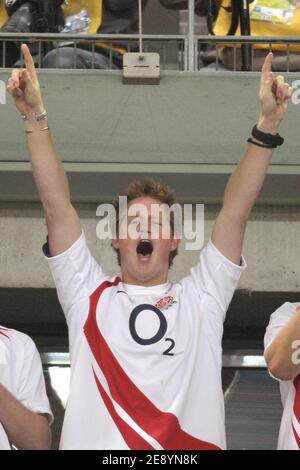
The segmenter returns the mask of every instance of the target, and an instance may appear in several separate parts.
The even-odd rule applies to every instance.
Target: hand
[[[271,52],[266,56],[262,69],[259,96],[261,107],[261,113],[257,127],[264,132],[272,133],[276,131],[286,112],[288,99],[292,96],[293,89],[284,81],[284,77],[280,75],[275,78],[271,71],[271,67],[273,55]]]
[[[40,114],[44,109],[39,83],[36,72],[33,60],[27,45],[22,44],[22,49],[25,65],[25,69],[15,69],[13,70],[9,79],[7,89],[9,93],[13,98],[16,106],[20,113],[27,116],[31,116],[35,114]]]

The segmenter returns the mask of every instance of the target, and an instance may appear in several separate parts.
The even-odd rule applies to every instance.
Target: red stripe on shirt
[[[97,362],[107,381],[112,397],[136,423],[141,428],[149,435],[153,437],[165,450],[220,450],[220,448],[211,443],[200,440],[183,431],[177,417],[173,414],[161,411],[142,393],[126,374],[114,356],[98,328],[96,315],[98,302],[104,290],[110,287],[116,286],[121,280],[117,277],[113,283],[107,281],[102,283],[95,291],[90,298],[90,311],[84,329],[87,340],[94,357]]]
[[[104,403],[110,415],[118,428],[124,439],[126,443],[131,450],[156,450],[146,441],[135,431],[118,415],[110,398],[107,394],[97,377],[95,371],[93,370],[95,381]]]
[[[300,424],[300,375],[299,375],[295,378],[294,383],[294,385],[296,390],[295,395],[293,410],[295,416],[299,424]],[[297,433],[296,430],[293,425],[292,425],[294,436],[296,440],[299,450],[300,448],[300,437]]]
[[[9,339],[9,338],[0,328],[0,334]]]

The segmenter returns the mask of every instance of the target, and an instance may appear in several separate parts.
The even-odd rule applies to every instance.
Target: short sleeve
[[[265,352],[271,344],[279,332],[288,322],[294,315],[297,307],[300,306],[300,303],[294,303],[286,302],[273,313],[270,318],[270,321],[265,333],[264,342]]]
[[[85,234],[83,232],[80,237],[68,250],[56,256],[50,257],[47,248],[47,243],[43,248],[44,254],[53,277],[57,291],[58,297],[67,320],[73,310],[75,310],[71,308],[80,302],[85,301],[96,288],[106,277],[101,268],[92,256],[86,242]]]
[[[24,359],[22,367],[20,371],[20,375],[18,383],[18,387],[16,397],[24,406],[34,412],[41,414],[47,414],[50,418],[51,422],[53,421],[53,417],[46,392],[45,384],[42,367],[40,356],[32,340],[27,336],[24,345]]]
[[[218,311],[222,317],[222,321],[224,321],[226,312],[236,289],[242,273],[247,266],[242,256],[240,265],[235,264],[225,257],[215,246],[210,240],[201,252],[199,262],[195,267],[191,269],[189,276],[186,277],[184,281],[193,284],[194,288],[205,302],[205,297],[210,303],[215,305],[215,311]]]
[[[11,446],[8,440],[7,434],[6,433],[1,423],[0,424],[0,451],[7,450],[11,450]]]

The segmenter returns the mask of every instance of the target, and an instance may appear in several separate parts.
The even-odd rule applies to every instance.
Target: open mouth
[[[143,239],[141,240],[140,240],[137,246],[137,255],[139,255],[141,257],[145,257],[150,258],[151,255],[153,251],[153,245],[151,241],[149,240]]]

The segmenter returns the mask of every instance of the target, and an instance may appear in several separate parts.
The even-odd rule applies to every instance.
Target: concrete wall
[[[259,115],[258,92],[260,74],[252,73],[188,73],[164,72],[160,86],[122,85],[121,72],[95,71],[44,71],[39,73],[44,100],[49,116],[49,121],[57,147],[64,162],[89,165],[98,163],[123,164],[163,164],[178,165],[182,173],[186,172],[185,165],[231,165],[237,163],[244,152],[247,139]],[[7,103],[0,106],[0,162],[23,162],[28,160],[22,121],[17,114],[11,99],[7,95]],[[298,125],[299,105],[290,103],[288,112],[280,130],[287,142],[274,153],[272,165],[289,166],[299,166]],[[291,73],[286,77],[291,83],[299,78],[299,73]],[[2,73],[0,78],[7,81],[8,73]]]
[[[300,256],[300,211],[298,206],[257,206],[248,225],[244,254],[249,266],[240,283],[240,288],[256,291],[273,292],[281,291],[294,292],[299,291],[300,275],[300,268],[299,264]],[[46,236],[46,229],[40,206],[34,203],[30,204],[14,203],[0,203],[0,287],[53,287],[53,283],[45,261],[42,256],[41,248]],[[118,268],[115,257],[108,241],[101,241],[96,238],[96,225],[99,220],[96,216],[96,204],[82,204],[77,206],[88,241],[93,254],[109,275],[117,272]],[[198,252],[181,250],[170,273],[171,279],[177,280],[187,274],[189,269],[197,263]],[[205,240],[209,238],[219,207],[214,205],[207,205],[205,212]]]

